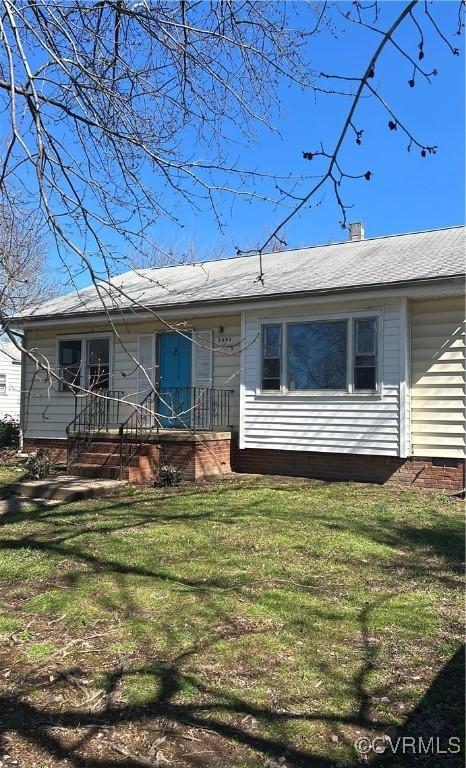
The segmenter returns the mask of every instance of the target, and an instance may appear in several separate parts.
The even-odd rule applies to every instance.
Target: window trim
[[[5,387],[3,392],[1,388],[0,390],[0,395],[5,396],[7,395],[8,391],[8,375],[9,374],[1,372],[3,373],[0,373],[0,376],[3,376],[5,380]]]
[[[309,398],[332,399],[349,397],[353,400],[359,398],[363,400],[372,399],[380,400],[383,396],[383,309],[374,307],[360,310],[342,311],[322,314],[258,318],[259,362],[257,369],[256,389],[255,394],[262,398],[279,397],[285,395],[289,397],[305,399]],[[328,322],[340,320],[347,320],[347,386],[345,390],[289,390],[288,385],[288,364],[287,353],[288,325],[297,323]],[[354,342],[354,319],[369,319],[374,317],[377,322],[376,379],[376,390],[354,390],[353,346]],[[264,325],[282,325],[282,338],[281,383],[280,390],[262,390],[262,342]]]
[[[78,386],[87,388],[87,384],[83,379],[85,378],[87,369],[87,341],[94,339],[109,339],[109,374],[110,390],[112,387],[112,383],[114,376],[114,371],[113,367],[114,361],[114,337],[112,333],[108,332],[95,332],[91,333],[61,334],[56,336],[56,372],[59,373],[59,355],[60,343],[64,341],[72,341],[81,340],[82,344],[82,360],[84,360],[84,365],[81,364],[79,382]],[[61,382],[56,381],[56,393],[59,395],[75,395],[70,389],[63,389]]]

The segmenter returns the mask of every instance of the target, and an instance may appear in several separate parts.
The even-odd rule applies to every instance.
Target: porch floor
[[[143,443],[156,442],[204,442],[231,439],[231,430],[217,431],[200,431],[165,429],[160,429],[159,432],[153,432],[150,436],[144,437]],[[114,440],[119,437],[119,428],[115,427],[102,430],[95,430],[95,440],[102,440],[109,439]],[[137,431],[128,429],[124,431],[127,435]],[[71,436],[78,433],[70,433]]]

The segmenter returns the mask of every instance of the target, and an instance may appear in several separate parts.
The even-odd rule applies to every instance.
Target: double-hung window
[[[282,331],[281,325],[263,325],[262,344],[262,390],[276,391],[281,389],[281,349],[282,343],[281,339]]]
[[[376,392],[378,388],[378,353],[377,349],[378,321],[376,317],[359,317],[267,323],[262,325],[261,374],[261,390],[267,392],[282,391],[341,393]]]
[[[85,344],[86,348],[86,386],[92,390],[109,390],[110,356],[110,343],[108,338],[93,338],[87,340]]]
[[[0,395],[6,395],[7,387],[7,379],[6,374],[0,374]]]
[[[353,338],[354,342],[353,365],[353,391],[375,391],[377,388],[377,322],[376,318],[359,318],[353,320]]]
[[[80,339],[59,339],[58,346],[59,374],[61,379],[59,387],[61,391],[72,391],[74,386],[82,386],[91,390],[105,390],[109,388],[110,378],[110,339],[106,337],[91,337]]]

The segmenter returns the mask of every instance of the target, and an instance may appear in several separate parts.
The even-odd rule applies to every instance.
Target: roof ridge
[[[358,244],[399,237],[403,237],[457,229],[466,229],[466,224],[458,224],[445,227],[437,227],[430,229],[388,234],[371,237],[366,237],[360,240],[345,240],[328,243],[319,243],[312,245],[308,245],[283,249],[279,251],[269,251],[262,254],[263,257],[313,249],[331,247],[339,245],[345,245]],[[238,254],[221,258],[213,258],[177,264],[171,264],[158,267],[148,267],[141,269],[131,270],[111,278],[112,280],[124,275],[134,272],[135,274],[143,272],[155,272],[162,269],[170,269],[180,267],[190,267],[212,263],[231,261],[242,258],[247,259],[259,256],[259,250],[254,253],[242,254]]]

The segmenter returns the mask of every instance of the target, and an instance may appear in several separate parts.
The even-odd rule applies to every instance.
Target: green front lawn
[[[136,768],[140,765],[211,766],[348,766],[358,760],[353,744],[362,734],[402,734],[409,714],[442,707],[441,733],[457,736],[462,713],[448,678],[448,701],[440,701],[447,676],[460,682],[454,662],[462,629],[462,505],[437,494],[345,484],[326,484],[270,478],[246,479],[209,486],[183,488],[173,492],[130,489],[111,499],[54,506],[31,504],[0,517],[0,615],[2,711],[10,755],[26,765]]]

